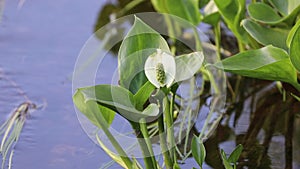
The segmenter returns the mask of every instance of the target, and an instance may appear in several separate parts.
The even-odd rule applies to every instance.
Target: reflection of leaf
[[[290,49],[290,53],[291,61],[295,68],[300,72],[300,26],[298,26],[297,30],[295,32],[291,42]]]
[[[134,94],[138,91],[140,87],[142,87],[147,80],[144,71],[144,65],[147,58],[152,54],[156,52],[156,48],[170,53],[170,51],[167,43],[160,34],[155,31],[138,18],[136,18],[133,26],[123,41],[119,51],[118,57],[119,61],[119,65],[120,85],[130,90]]]
[[[264,45],[273,45],[280,48],[287,49],[286,44],[286,42],[285,44],[288,34],[288,32],[289,30],[277,28],[270,28],[263,26],[248,19],[244,19],[242,23],[243,26],[246,30],[255,40]]]
[[[118,18],[131,14],[133,14],[143,12],[149,12],[154,11],[152,6],[150,2],[141,0],[136,4],[133,5],[129,3],[133,2],[130,0],[119,0],[118,3],[114,4],[108,3],[105,5],[103,7],[100,11],[98,16],[97,21],[95,25],[94,31],[96,31],[102,27],[110,22],[110,17],[113,15],[115,15],[117,19]]]
[[[99,13],[98,17],[95,24],[94,29],[95,34],[99,39],[104,40],[105,40],[105,35],[107,34],[101,34],[97,33],[97,29],[98,30],[110,22],[111,20],[120,18],[120,17],[132,14],[143,12],[149,12],[154,11],[150,1],[145,1],[141,0],[136,4],[132,5],[132,1],[130,0],[120,0],[116,3],[112,4],[110,2],[103,6]],[[120,24],[112,25],[112,27],[107,29],[107,33],[113,30],[117,30],[115,31],[119,33],[118,34],[110,36],[108,40],[109,42],[113,42],[120,39],[121,38],[117,36],[122,35],[125,30],[122,26],[121,22],[118,23]],[[111,46],[107,45],[104,45],[105,49],[109,50],[115,53],[117,53],[119,49],[121,42],[119,42],[110,49],[109,47]]]
[[[109,16],[113,14],[116,14],[120,9],[116,6],[112,4],[106,4],[101,10],[100,15],[99,15],[96,23],[94,29],[95,32],[102,27],[110,22],[110,18]],[[102,38],[104,37],[99,37]]]
[[[268,46],[257,50],[250,50],[233,56],[229,58],[225,59],[220,62],[215,64],[218,68],[223,69],[228,72],[230,72],[244,76],[268,80],[282,81],[287,82],[299,88],[297,81],[297,74],[295,69],[292,65],[288,55],[283,49],[277,48],[272,46]]]
[[[108,28],[105,33],[106,34],[100,34],[102,33],[98,32],[97,31],[102,28],[111,21],[112,16],[116,16],[116,13],[120,11],[120,8],[115,5],[111,4],[106,4],[101,10],[101,11],[97,19],[97,21],[94,27],[94,30],[96,37],[104,41],[105,40],[109,42],[113,42],[120,38],[117,36],[124,33],[124,28],[121,27],[121,24],[119,24],[111,25],[111,28]],[[104,43],[104,48],[108,50],[110,50],[116,53],[117,53],[118,50],[120,46],[120,42],[119,42],[110,49],[110,48],[109,44]],[[116,30],[118,33],[118,35],[115,35],[114,36],[113,30]],[[108,37],[107,38],[107,34],[108,32],[110,36]],[[107,40],[105,38],[106,36]]]

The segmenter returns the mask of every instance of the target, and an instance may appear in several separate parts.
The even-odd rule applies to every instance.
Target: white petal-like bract
[[[172,84],[175,78],[176,69],[176,65],[174,57],[170,54],[161,50],[162,49],[157,49],[157,52],[149,56],[146,61],[144,69],[146,76],[151,83],[158,88],[166,86],[166,87],[170,87]]]

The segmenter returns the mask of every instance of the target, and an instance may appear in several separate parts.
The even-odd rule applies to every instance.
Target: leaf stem
[[[245,47],[243,43],[239,38],[238,40],[237,38],[239,51],[240,53],[245,51]]]
[[[300,93],[300,84],[296,82],[291,84],[294,86]]]
[[[108,128],[107,122],[106,122],[104,117],[103,117],[102,113],[99,113],[100,118],[96,118],[99,120],[99,124],[101,128],[109,140],[110,142],[116,150],[117,152],[120,156],[122,160],[127,167],[128,168],[132,168],[133,163],[132,162],[129,158],[125,151],[123,149],[118,142],[111,133]]]
[[[207,69],[201,69],[200,71],[208,77],[213,89],[214,89],[215,94],[220,94],[219,88],[218,87],[213,76],[209,70]]]
[[[148,129],[147,127],[145,118],[142,118],[139,123],[140,124],[140,128],[143,136],[144,141],[140,140],[140,141],[145,142],[141,144],[146,144],[146,147],[142,145],[141,146],[141,147],[143,151],[144,155],[145,164],[147,169],[157,169],[157,162],[156,162],[152,146],[151,141],[149,135]],[[147,148],[147,149],[144,148],[148,147]],[[138,139],[140,139],[139,137]]]
[[[216,61],[220,61],[221,59],[221,47],[220,43],[221,39],[220,32],[221,34],[220,27],[220,23],[218,22],[216,26],[214,26],[215,42],[217,50],[217,58],[218,60]]]
[[[199,51],[203,51],[202,45],[201,44],[201,40],[199,36],[199,34],[197,30],[197,28],[193,27],[193,30],[196,35],[195,38],[196,50]]]
[[[104,130],[103,130],[106,135],[109,139],[111,143],[114,147],[118,153],[125,164],[128,168],[131,168],[133,164],[131,160],[128,157],[126,153],[120,145],[116,140],[112,134],[111,134],[109,130],[105,128]]]
[[[170,133],[169,137],[170,137],[169,139],[171,143],[171,147],[170,152],[173,157],[173,160],[174,164],[177,163],[176,151],[175,146],[176,146],[175,142],[174,129],[174,119],[173,115],[174,111],[173,113],[174,106],[175,94],[171,92],[171,97],[169,109],[170,120],[169,129]]]
[[[167,130],[167,142],[169,146],[170,158],[173,164],[177,163],[176,162],[175,145],[174,135],[173,120],[173,111],[174,97],[175,99],[174,94],[172,94],[171,99],[171,105],[168,98],[169,97],[165,97],[163,101],[164,103],[164,113],[166,122]]]
[[[163,114],[161,114],[161,115],[158,119],[159,135],[160,140],[160,144],[164,158],[164,161],[167,169],[171,169],[172,168],[172,164],[173,164],[171,160],[167,145],[166,143],[165,136],[164,121]]]

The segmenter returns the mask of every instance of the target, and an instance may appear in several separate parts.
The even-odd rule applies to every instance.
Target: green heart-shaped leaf
[[[288,35],[286,42],[288,48],[290,48],[290,46],[292,39],[293,38],[296,31],[300,26],[300,20],[298,20],[296,24],[293,26]]]
[[[147,81],[138,91],[134,96],[134,100],[136,101],[136,106],[138,110],[142,110],[144,105],[149,98],[152,93],[156,88],[151,82]]]
[[[280,21],[283,21],[289,24],[290,25],[292,25],[297,17],[299,13],[300,9],[300,1],[298,0],[269,0],[270,4],[276,8],[280,13],[283,17],[284,18]]]
[[[240,143],[232,152],[229,157],[228,160],[228,162],[232,163],[236,163],[237,162],[239,158],[241,153],[242,153],[243,147]]]
[[[128,120],[138,122],[141,118],[145,118],[151,116],[157,116],[159,112],[158,111],[158,105],[150,104],[144,111],[140,111],[136,109],[136,101],[134,100],[134,96],[131,92],[124,88],[118,86],[104,85],[97,85],[90,87],[82,88],[78,89],[73,98],[81,97],[80,102],[75,103],[77,107],[82,105],[82,104],[91,102],[96,103],[102,108],[106,110],[106,112],[111,113],[116,112]],[[85,109],[89,109],[89,105],[84,105],[84,109],[78,109],[84,113],[92,122],[96,120],[92,118],[101,118],[96,114],[100,112],[95,110],[94,108],[93,111],[85,111]]]
[[[248,5],[248,11],[251,18],[257,21],[259,21],[265,23],[273,24],[277,23],[281,21],[282,17],[280,17],[274,9],[270,6],[264,3],[252,3]]]
[[[221,18],[220,13],[219,15],[218,9],[214,2],[215,1],[209,1],[209,3],[205,6],[204,11],[205,16],[204,17],[202,21],[204,22],[212,25],[215,26],[217,25]]]
[[[199,137],[198,139],[195,135],[192,140],[192,154],[194,158],[200,167],[202,168],[202,166],[204,162],[206,155],[206,151],[203,143],[201,141],[200,143]]]
[[[287,0],[283,1],[271,0],[271,4],[274,4],[272,5],[278,8],[276,9],[272,8],[271,6],[264,3],[251,3],[248,7],[248,11],[251,18],[255,20],[263,23],[272,24],[278,24],[284,22],[288,23],[289,24],[293,24],[294,21],[297,15],[300,8],[299,4],[293,0]],[[282,16],[281,16],[277,13],[278,9],[280,11]],[[296,6],[289,6],[292,4]],[[296,0],[299,2],[300,2],[300,1]]]
[[[298,26],[291,41],[290,50],[290,55],[291,61],[295,68],[300,72],[300,26]]]
[[[293,13],[297,14],[297,12],[299,9],[300,5],[300,1],[298,0],[269,0],[270,3],[277,8],[282,15],[285,16],[289,15]]]
[[[246,19],[242,21],[242,24],[243,26],[250,35],[258,42],[264,45],[273,45],[287,50],[286,43],[285,44],[288,34],[289,30],[277,28],[271,28],[265,27],[248,19]]]
[[[91,100],[87,102],[82,92],[81,93],[78,89],[73,97],[73,99],[74,103],[80,112],[81,112],[95,125],[100,128],[105,127],[107,128],[112,122],[114,118],[115,114],[116,113],[112,110],[96,103],[96,102]]]
[[[221,156],[223,163],[223,164],[225,168],[226,169],[233,169],[233,168],[229,162],[225,153],[223,149],[221,149],[221,153],[220,151],[221,155]]]
[[[154,30],[143,22],[138,18],[136,16],[133,26],[123,41],[120,48],[118,56],[119,61],[119,65],[120,85],[124,87],[130,91],[134,94],[147,82],[147,79],[144,72],[144,66],[145,62],[149,55],[153,54],[157,50],[155,49],[160,49],[164,51],[170,52],[168,45],[161,35]]]
[[[297,74],[296,70],[293,66],[287,53],[282,49],[271,46],[269,46],[256,50],[251,50],[244,52],[238,54],[223,60],[215,64],[215,66],[228,72],[230,72],[244,76],[268,80],[282,81],[287,82],[293,85],[299,89],[299,85],[297,82]]]

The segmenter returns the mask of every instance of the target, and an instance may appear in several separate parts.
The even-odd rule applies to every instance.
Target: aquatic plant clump
[[[153,23],[147,25],[140,18],[136,17],[132,27],[123,39],[118,54],[118,61],[119,85],[108,88],[118,88],[118,92],[109,91],[102,85],[78,89],[74,96],[74,101],[79,110],[95,125],[102,129],[117,151],[115,155],[108,150],[99,137],[97,137],[101,147],[118,163],[125,168],[141,168],[138,162],[124,150],[107,128],[112,124],[114,112],[126,119],[132,127],[141,149],[145,169],[162,168],[180,168],[179,161],[184,162],[191,153],[201,169],[205,163],[214,168],[221,168],[232,169],[245,167],[250,168],[264,168],[261,164],[265,162],[271,141],[277,127],[272,126],[277,114],[284,114],[286,121],[284,134],[286,143],[285,152],[286,168],[291,168],[292,164],[293,148],[292,140],[293,130],[299,99],[300,86],[299,82],[300,62],[300,21],[299,17],[300,5],[299,0],[282,1],[278,0],[254,1],[238,0],[210,0],[206,1],[180,0],[176,1],[166,0],[152,0],[148,3],[158,12],[166,14],[162,19],[157,19],[157,23],[168,30],[161,34],[152,29]],[[214,134],[215,128],[218,132],[222,126],[234,133],[234,128],[242,115],[244,105],[251,97],[251,123],[245,135],[236,135],[234,142],[237,146],[229,156],[219,147],[220,143],[210,143],[210,137],[220,140],[233,141],[231,133],[225,136],[224,140]],[[194,103],[203,108],[207,103],[211,106],[205,119],[197,119],[200,125],[194,132],[187,130],[186,135],[179,134],[180,142],[175,142],[174,125],[179,123],[181,132],[184,127],[182,121],[188,120],[188,127],[193,125],[192,106],[195,97],[200,97],[201,101]],[[215,41],[211,49],[215,51],[217,57],[213,63],[209,62],[211,53],[202,49],[204,45],[200,36],[185,36],[192,31],[197,32],[197,28],[192,27],[202,22],[211,25],[211,38]],[[259,155],[258,160],[250,161],[251,150],[260,130],[264,130],[266,134],[263,143],[258,145],[266,149]],[[268,83],[277,83],[276,91],[266,98],[259,96],[262,101],[257,101],[254,95]],[[222,91],[215,84],[222,81],[218,78],[213,77],[212,72],[219,74],[229,71],[228,81],[223,83],[226,89]],[[192,90],[189,91],[190,99],[183,98],[178,92],[185,80],[189,80]],[[154,143],[159,143],[163,159],[162,164],[157,161],[153,148]],[[175,16],[192,24],[183,25],[173,22],[170,15]],[[212,164],[211,159],[206,161],[215,152],[220,153],[218,164]],[[246,83],[254,79],[263,79],[262,84],[258,83],[253,87]],[[194,46],[191,48],[180,41],[187,37]],[[257,124],[258,114],[263,111],[272,115],[264,115],[261,121]],[[213,144],[214,150],[205,149],[203,142]],[[195,92],[195,82],[201,83],[201,92]],[[132,7],[142,1],[133,1],[125,5]],[[270,98],[279,98],[280,104],[271,103]],[[225,98],[228,100],[223,108],[219,101]],[[123,100],[115,99],[113,95],[125,96]],[[267,127],[263,125],[263,121],[270,121],[271,126]],[[131,109],[129,109],[125,99],[130,100]],[[160,137],[153,140],[153,132]],[[118,15],[123,17],[124,11]],[[195,78],[201,76],[201,81]],[[138,117],[133,120],[132,115]],[[234,124],[230,125],[232,118]],[[185,137],[184,143],[180,141]],[[226,42],[230,39],[230,45]],[[181,147],[176,143],[182,143]],[[290,105],[294,106],[289,110]]]
[[[36,105],[30,102],[24,102],[15,109],[8,119],[4,122],[0,128],[0,134],[3,135],[0,148],[0,152],[2,156],[2,169],[4,169],[7,157],[7,156],[10,152],[10,158],[12,158],[14,146],[17,144],[25,122],[29,113],[31,110],[36,109]],[[9,165],[11,165],[11,160],[8,161],[10,161]]]

